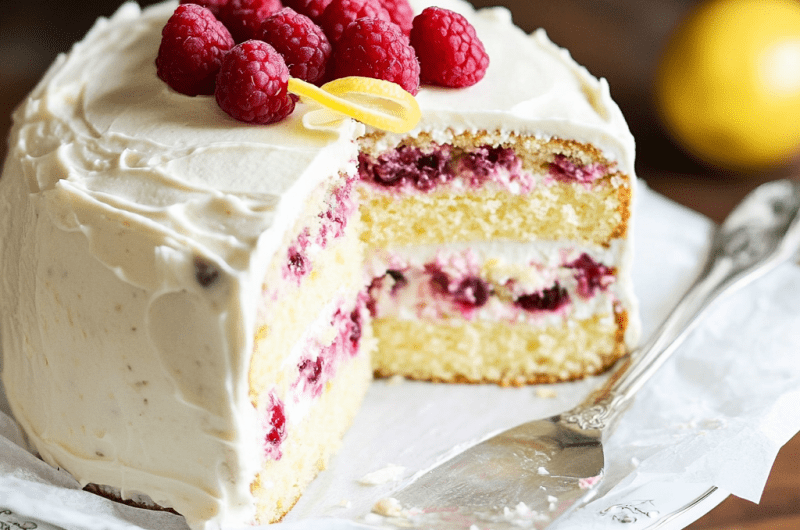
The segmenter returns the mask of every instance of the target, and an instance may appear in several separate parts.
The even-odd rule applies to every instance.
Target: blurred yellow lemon
[[[800,148],[800,0],[712,0],[699,5],[677,29],[667,46],[657,71],[655,86],[656,104],[667,127],[680,143],[702,160],[725,167],[739,170],[763,168],[783,163]]]

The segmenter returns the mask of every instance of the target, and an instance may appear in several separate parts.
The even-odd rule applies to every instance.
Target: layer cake
[[[94,484],[119,497],[175,509],[195,528],[280,520],[333,453],[375,373],[436,381],[517,384],[568,380],[600,372],[637,343],[638,324],[630,277],[631,202],[634,196],[633,140],[604,80],[595,79],[539,31],[529,36],[514,26],[505,8],[476,11],[460,0],[445,0],[436,4],[466,14],[492,57],[486,77],[473,87],[456,90],[423,86],[417,96],[423,118],[411,134],[399,135],[368,129],[349,118],[323,131],[305,128],[301,116],[312,107],[302,102],[287,120],[271,126],[252,126],[232,120],[208,97],[188,97],[170,90],[154,73],[161,29],[177,4],[171,1],[142,10],[130,2],[96,25],[68,54],[62,54],[16,113],[0,187],[0,328],[4,387],[16,418],[43,459],[72,473],[82,485]],[[418,0],[411,3],[417,13],[428,3]]]

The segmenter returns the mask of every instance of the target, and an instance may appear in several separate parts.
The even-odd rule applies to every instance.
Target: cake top
[[[324,174],[349,162],[341,153],[342,144],[360,131],[360,126],[346,121],[338,130],[325,134],[304,129],[299,120],[308,108],[301,104],[288,120],[272,126],[251,126],[234,121],[218,108],[211,97],[189,97],[174,92],[156,77],[154,61],[160,40],[160,31],[177,4],[168,2],[146,9],[141,15],[136,4],[124,4],[110,20],[100,20],[82,43],[77,44],[69,55],[61,57],[17,117],[17,121],[51,119],[57,124],[39,138],[30,138],[27,147],[38,151],[55,136],[73,145],[68,171],[73,178],[93,172],[99,152],[89,156],[86,149],[103,145],[102,156],[110,161],[125,152],[130,167],[120,167],[117,174],[138,172],[140,179],[129,178],[128,191],[112,190],[122,195],[139,188],[141,200],[152,190],[141,176],[144,171],[153,172],[153,179],[242,194],[282,195],[306,174]],[[463,0],[445,0],[436,4],[462,13],[473,23],[492,60],[484,80],[466,89],[422,87],[417,97],[424,115],[416,131],[455,130],[507,130],[577,139],[598,145],[610,159],[619,161],[621,170],[632,173],[632,140],[619,110],[611,100],[606,82],[595,78],[571,60],[567,52],[550,43],[542,29],[530,36],[510,24],[510,13],[502,7],[475,11]],[[85,180],[88,188],[107,186],[108,178],[101,182]],[[424,0],[411,2],[417,13],[431,2]],[[25,110],[35,106],[35,117]]]
[[[11,144],[11,157],[29,157],[30,175],[37,175],[31,189],[42,191],[55,189],[70,196],[70,203],[99,212],[108,208],[116,215],[184,241],[238,273],[247,270],[257,246],[266,257],[278,247],[278,235],[294,220],[299,202],[321,179],[350,168],[356,157],[352,140],[364,132],[363,124],[345,119],[337,127],[322,131],[303,128],[302,115],[313,107],[299,103],[294,113],[278,124],[258,126],[238,122],[223,112],[211,96],[189,97],[173,91],[157,77],[155,63],[163,26],[177,5],[173,0],[141,10],[135,3],[126,3],[109,19],[100,19],[82,42],[58,59],[15,116],[18,139]],[[513,131],[545,137],[563,137],[593,143],[623,171],[633,175],[633,140],[605,81],[596,79],[548,40],[542,29],[529,36],[513,25],[505,7],[476,11],[463,0],[443,0],[435,4],[461,13],[472,22],[491,59],[485,78],[473,86],[461,89],[422,87],[417,97],[423,117],[411,135],[444,131]],[[412,0],[416,13],[432,3],[428,0]]]

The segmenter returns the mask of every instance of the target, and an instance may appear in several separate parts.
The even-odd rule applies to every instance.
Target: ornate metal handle
[[[593,392],[582,404],[562,416],[563,420],[585,429],[603,429],[612,427],[614,422],[629,405],[638,391],[674,352],[696,325],[713,301],[753,281],[781,263],[794,257],[800,247],[800,182],[781,180],[762,185],[747,196],[733,211],[715,233],[706,265],[700,275],[652,337],[640,348],[622,360],[605,385]]]

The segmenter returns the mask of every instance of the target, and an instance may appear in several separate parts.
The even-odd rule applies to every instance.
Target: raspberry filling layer
[[[478,189],[489,181],[515,194],[525,194],[531,191],[539,180],[545,183],[553,181],[588,185],[608,174],[609,168],[599,163],[580,165],[563,155],[556,155],[548,165],[544,177],[538,177],[522,169],[522,163],[512,148],[487,145],[471,149],[461,149],[448,144],[433,144],[423,149],[411,146],[402,146],[376,157],[363,153],[359,154],[359,177],[363,181],[385,190],[428,192],[458,180],[460,188]]]
[[[411,191],[428,192],[457,180],[464,186],[475,189],[489,182],[493,182],[502,187],[516,193],[526,193],[534,187],[534,177],[522,171],[522,164],[513,149],[488,145],[468,150],[454,147],[449,144],[434,144],[426,149],[409,146],[403,146],[376,157],[363,153],[359,154],[359,175],[362,181],[370,183],[380,188],[406,192]]]
[[[578,165],[563,155],[556,155],[553,162],[549,163],[549,176],[559,182],[574,182],[586,184],[590,184],[602,177],[608,173],[608,168],[602,164],[596,163],[585,165]]]
[[[308,410],[309,403],[319,398],[322,394],[328,381],[333,379],[343,362],[358,355],[360,347],[368,298],[365,291],[358,295],[355,307],[351,301],[342,301],[334,311],[329,320],[314,332],[304,337],[295,356],[297,373],[287,395],[281,399],[277,394],[275,389],[271,390],[263,417],[264,453],[267,459],[278,460],[282,458],[282,446],[286,439],[291,426],[301,420]],[[330,341],[330,330],[333,330],[333,339]]]
[[[296,401],[303,397],[317,398],[322,394],[326,382],[332,379],[341,363],[345,360],[353,357],[358,353],[367,302],[367,295],[363,292],[358,298],[358,302],[355,308],[348,310],[342,305],[335,311],[329,324],[337,331],[333,341],[327,344],[320,344],[318,337],[308,337],[302,347],[302,352],[300,360],[297,365],[298,375],[292,386]]]
[[[273,390],[270,393],[263,427],[266,433],[264,440],[264,453],[267,459],[278,460],[282,457],[281,445],[287,437],[285,408],[284,404]]]
[[[341,186],[333,190],[326,199],[326,209],[317,215],[317,220],[313,225],[304,227],[289,246],[283,268],[283,278],[292,280],[298,286],[302,278],[311,272],[313,265],[312,259],[315,254],[323,250],[334,240],[343,236],[349,219],[355,213],[357,206],[353,192],[355,178],[347,178]]]
[[[615,280],[614,269],[597,262],[585,252],[577,255],[567,252],[559,265],[546,267],[535,262],[527,265],[537,270],[535,282],[512,277],[499,278],[494,274],[484,271],[471,251],[446,255],[440,252],[433,261],[418,265],[405,263],[398,259],[389,260],[392,268],[384,275],[373,279],[368,290],[370,297],[367,306],[374,318],[391,317],[403,319],[431,319],[463,318],[469,321],[482,320],[534,323],[553,316],[563,317],[575,310],[576,304],[591,304],[600,294],[610,298],[609,288]]]

